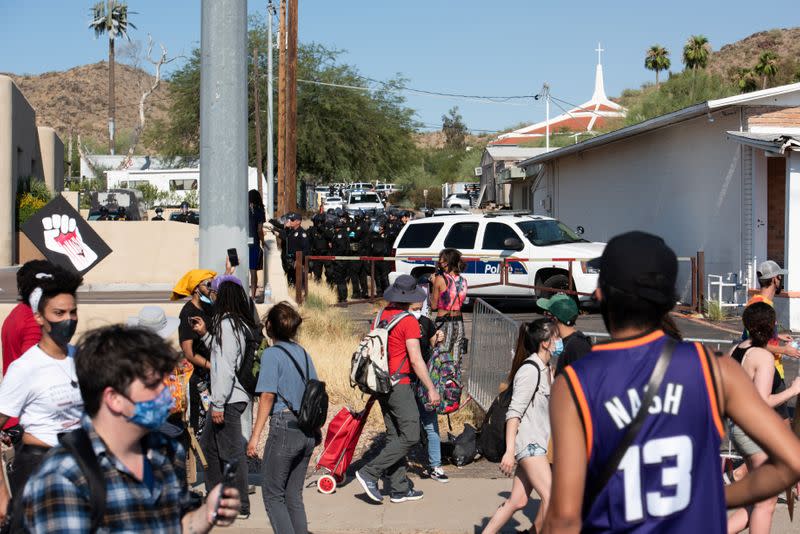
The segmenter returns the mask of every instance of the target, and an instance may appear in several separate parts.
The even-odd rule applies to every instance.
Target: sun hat
[[[127,322],[128,326],[137,326],[151,331],[156,333],[163,338],[169,338],[178,328],[180,320],[174,317],[167,317],[163,309],[157,306],[145,306],[139,312],[138,316],[128,318]]]
[[[579,314],[578,307],[573,299],[565,294],[561,293],[548,298],[539,298],[536,303],[538,307],[552,315],[562,323],[568,326],[573,326]]]
[[[385,290],[383,297],[387,302],[402,303],[411,303],[422,302],[428,297],[422,288],[418,286],[416,279],[410,275],[404,274],[399,276],[391,286]]]
[[[216,275],[215,271],[200,269],[193,269],[184,274],[176,284],[172,291],[172,294],[169,300],[178,300],[185,297],[190,296],[197,286],[203,281],[209,279],[213,279]]]

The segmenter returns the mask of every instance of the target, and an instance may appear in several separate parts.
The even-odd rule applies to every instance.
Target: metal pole
[[[273,127],[273,48],[272,25],[273,17],[275,14],[275,9],[271,0],[270,0],[267,7],[268,15],[268,41],[267,86],[267,105],[268,109],[267,114],[267,181],[266,204],[268,217],[274,216],[274,165],[273,144],[274,140]]]
[[[550,145],[550,126],[549,122],[550,118],[550,98],[549,85],[545,83],[544,88],[546,104],[546,151],[549,151]]]
[[[700,310],[702,311],[705,305],[705,301],[706,297],[705,292],[705,268],[704,251],[698,251],[696,256],[697,260],[697,281],[698,303]]]
[[[253,47],[253,87],[255,135],[254,136],[256,147],[257,179],[257,189],[263,203],[263,165],[261,145],[261,129],[260,125],[261,121],[260,115],[259,94],[259,87],[260,83],[259,74],[259,56],[257,47]]]
[[[199,263],[201,267],[223,273],[227,248],[236,248],[240,258],[248,258],[247,237],[248,212],[247,141],[248,112],[247,93],[247,0],[203,0],[201,6],[200,167],[200,199],[201,211],[200,224]],[[240,269],[238,274],[247,288],[247,271]]]

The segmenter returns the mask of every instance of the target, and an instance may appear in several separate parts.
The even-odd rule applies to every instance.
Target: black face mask
[[[783,291],[784,287],[784,282],[782,278],[780,279],[779,280],[778,285],[776,289],[776,295],[781,293]]]
[[[75,333],[77,326],[77,320],[67,319],[57,322],[49,322],[50,326],[50,330],[49,335],[58,346],[65,350],[68,346],[69,342]]]

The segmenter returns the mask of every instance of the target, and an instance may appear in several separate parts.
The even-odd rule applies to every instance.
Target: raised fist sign
[[[42,224],[44,228],[44,242],[48,250],[67,256],[74,267],[78,271],[83,271],[92,265],[98,258],[97,254],[84,243],[76,224],[76,220],[68,215],[55,214],[42,219]]]

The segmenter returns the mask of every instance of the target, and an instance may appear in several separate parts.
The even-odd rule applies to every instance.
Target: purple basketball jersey
[[[709,356],[701,345],[684,342],[677,345],[659,391],[653,400],[643,426],[606,486],[598,495],[594,503],[587,503],[588,495],[584,495],[582,532],[699,532],[710,534],[726,532],[726,510],[719,452],[724,429],[718,409]],[[591,353],[567,368],[566,377],[584,426],[588,456],[587,491],[591,481],[599,477],[639,409],[644,391],[666,339],[665,334],[660,330],[636,339],[597,345]]]

